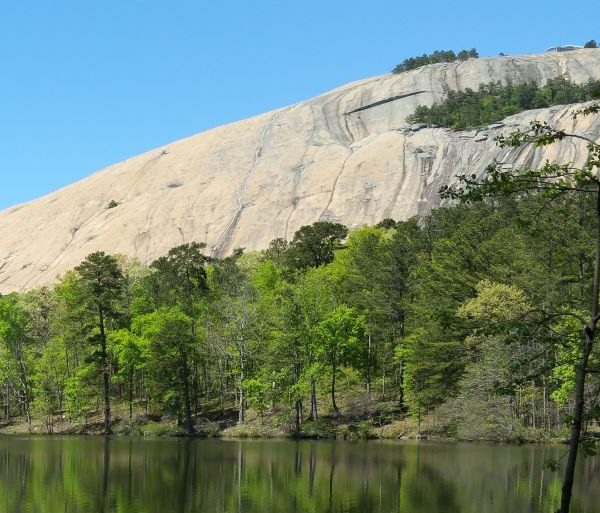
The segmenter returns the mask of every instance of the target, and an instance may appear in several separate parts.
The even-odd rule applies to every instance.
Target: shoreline
[[[299,433],[290,432],[280,427],[263,424],[256,421],[250,421],[241,425],[233,425],[222,429],[211,423],[200,423],[195,433],[187,434],[177,426],[173,419],[161,420],[157,422],[133,423],[115,418],[112,434],[106,436],[102,431],[102,422],[69,423],[61,428],[57,425],[53,431],[48,431],[42,424],[35,424],[30,428],[25,420],[0,427],[0,436],[5,437],[19,436],[48,437],[99,437],[153,439],[162,438],[196,439],[249,440],[281,440],[300,441],[304,440],[345,441],[372,441],[383,440],[404,442],[408,441],[417,442],[421,441],[457,443],[487,443],[513,445],[533,444],[540,445],[568,444],[567,436],[553,436],[543,433],[537,433],[535,437],[516,436],[508,438],[462,438],[427,432],[418,433],[407,419],[379,427],[371,426],[367,428],[352,424],[335,423],[327,425],[327,429],[317,429],[310,425]]]

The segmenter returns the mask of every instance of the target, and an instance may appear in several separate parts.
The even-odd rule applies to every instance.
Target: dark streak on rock
[[[394,101],[423,93],[427,91],[418,91],[410,93],[399,95],[372,103],[364,106],[345,113],[346,116],[355,113],[365,110]]]

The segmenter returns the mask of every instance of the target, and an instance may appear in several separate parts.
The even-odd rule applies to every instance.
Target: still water
[[[0,511],[8,513],[94,513],[98,512],[141,513],[295,513],[551,513],[557,509],[560,491],[560,476],[544,469],[545,459],[561,457],[565,448],[556,446],[505,446],[501,445],[423,442],[328,442],[189,440],[169,439],[143,440],[137,439],[0,437]],[[574,513],[600,513],[600,458],[588,458],[581,462],[575,493]]]

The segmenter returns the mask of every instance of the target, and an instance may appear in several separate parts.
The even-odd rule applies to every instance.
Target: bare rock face
[[[55,193],[0,213],[0,293],[26,289],[51,282],[78,263],[89,253],[100,250],[128,255],[147,263],[166,253],[172,246],[191,241],[205,241],[214,255],[226,255],[235,248],[262,249],[275,237],[290,238],[297,229],[319,219],[343,222],[350,227],[379,222],[383,218],[403,219],[426,212],[439,204],[438,189],[464,171],[480,175],[494,159],[508,166],[536,165],[546,159],[582,164],[586,146],[570,142],[541,149],[500,150],[494,142],[494,136],[528,124],[533,119],[546,120],[562,128],[600,138],[600,119],[589,117],[574,122],[569,115],[572,107],[564,106],[519,114],[484,130],[464,132],[406,124],[405,119],[419,105],[429,105],[442,99],[449,90],[476,88],[481,82],[542,82],[563,75],[578,83],[600,78],[600,50],[588,50],[518,57],[484,58],[448,64],[433,65],[397,75],[386,75],[353,83],[299,104],[215,129],[113,165]]]

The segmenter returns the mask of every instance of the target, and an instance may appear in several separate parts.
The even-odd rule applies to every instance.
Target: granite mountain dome
[[[570,142],[542,149],[501,150],[494,145],[493,136],[538,119],[600,138],[600,119],[590,117],[572,121],[568,105],[520,113],[484,130],[466,132],[406,125],[405,119],[419,105],[429,105],[442,99],[449,90],[477,88],[480,83],[499,81],[503,83],[543,82],[562,75],[577,83],[600,78],[600,50],[587,49],[570,52],[512,57],[483,58],[429,66],[396,75],[391,74],[358,81],[298,104],[198,134],[103,169],[85,179],[39,199],[0,212],[0,293],[23,290],[50,282],[79,263],[87,254],[98,250],[129,255],[146,263],[166,253],[173,246],[194,240],[206,242],[214,255],[226,255],[235,248],[262,249],[275,237],[290,238],[300,226],[322,219],[338,221],[352,227],[389,217],[403,219],[425,212],[439,204],[438,187],[451,182],[456,173],[469,170],[480,175],[494,158],[507,166],[534,165],[549,159],[582,164],[586,146]]]

